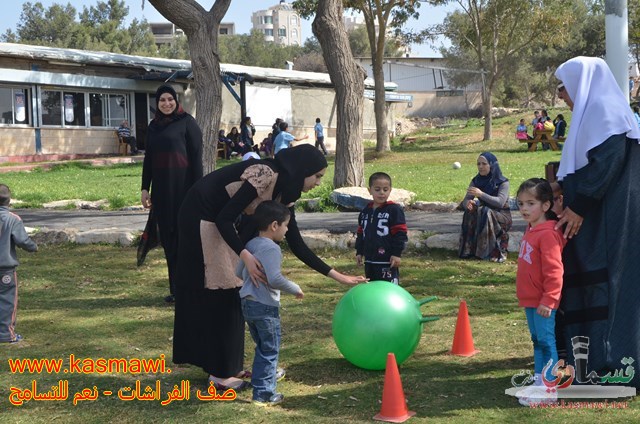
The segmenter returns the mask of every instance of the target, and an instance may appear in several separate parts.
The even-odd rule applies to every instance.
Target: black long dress
[[[290,183],[291,177],[282,170],[274,160],[249,160],[230,165],[210,173],[195,184],[184,199],[179,216],[179,247],[173,349],[173,363],[187,363],[201,367],[209,374],[222,378],[234,377],[242,370],[244,347],[244,321],[241,310],[239,292],[242,281],[219,281],[220,288],[205,288],[206,267],[201,225],[213,222],[223,239],[217,239],[216,255],[220,261],[232,262],[244,248],[244,243],[234,229],[234,221],[248,206],[260,200],[254,179],[241,182],[242,176],[267,167],[278,174],[273,180],[275,188],[269,198],[278,199],[285,184]],[[301,236],[291,207],[291,216],[286,237],[289,246],[296,256],[306,264],[326,276],[331,269],[307,247]],[[239,189],[231,197],[227,188],[237,182]],[[222,255],[227,244],[235,258]]]
[[[570,362],[575,363],[571,342],[572,338],[580,336],[589,338],[587,367],[581,367],[583,379],[589,371],[594,371],[601,376],[619,369],[627,369],[620,361],[627,356],[633,358],[636,369],[640,359],[640,262],[638,254],[638,242],[640,235],[640,146],[636,140],[627,139],[624,134],[614,136],[588,152],[589,163],[572,174],[566,176],[562,182],[564,205],[584,218],[579,233],[569,240],[563,252],[564,278],[561,308],[564,312],[565,340]],[[636,370],[635,377],[630,383],[640,388],[640,374]]]
[[[202,133],[194,118],[187,113],[183,113],[165,125],[153,121],[148,129],[142,175],[142,189],[150,191],[151,198],[154,215],[158,223],[160,240],[164,250],[168,268],[170,287],[170,292],[174,294],[177,263],[178,235],[177,226],[178,211],[184,197],[191,186],[202,177],[203,172],[202,161]]]

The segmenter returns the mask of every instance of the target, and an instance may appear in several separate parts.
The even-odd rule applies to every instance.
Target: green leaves
[[[57,47],[107,51],[119,53],[152,56],[158,55],[153,36],[146,21],[134,20],[128,28],[124,26],[124,21],[130,11],[123,0],[109,0],[107,1],[98,1],[95,6],[83,6],[83,10],[80,14],[71,4],[63,5],[55,3],[46,10],[40,1],[34,4],[29,2],[23,4],[21,16],[15,33],[10,30],[0,37],[2,41]]]

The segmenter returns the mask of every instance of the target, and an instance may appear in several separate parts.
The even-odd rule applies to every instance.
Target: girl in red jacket
[[[517,195],[518,208],[523,218],[529,225],[523,237],[520,247],[516,280],[516,291],[520,306],[524,307],[534,349],[534,365],[536,381],[533,392],[538,385],[538,396],[546,393],[541,376],[543,369],[551,359],[553,366],[558,360],[555,333],[555,317],[560,299],[563,277],[562,250],[566,242],[561,231],[553,229],[557,222],[557,215],[552,211],[553,203],[553,192],[551,186],[545,179],[534,178],[526,181],[519,187]],[[527,406],[532,402],[550,401],[549,397],[532,396],[532,389],[519,397],[520,403]],[[551,375],[545,376],[551,380]]]

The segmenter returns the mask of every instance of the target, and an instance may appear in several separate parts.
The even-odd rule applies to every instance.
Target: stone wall
[[[42,128],[41,135],[42,154],[86,154],[90,155],[97,154],[118,154],[118,141],[114,128],[68,129],[57,128],[53,129]]]

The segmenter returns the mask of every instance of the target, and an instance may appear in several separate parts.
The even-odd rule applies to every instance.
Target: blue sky
[[[251,28],[251,13],[256,10],[266,9],[278,3],[278,0],[233,0],[223,22],[235,22],[236,33],[248,33]],[[408,23],[407,27],[418,31],[428,25],[442,22],[448,11],[454,10],[454,6],[439,7],[435,8],[424,4],[420,7],[421,15],[419,19]],[[124,0],[129,9],[129,19],[137,18],[141,19],[145,18],[149,22],[162,22],[166,21],[147,0],[145,0],[144,11],[142,7],[142,0]],[[23,2],[5,4],[4,18],[0,22],[0,33],[4,33],[8,29],[15,29],[19,21]],[[96,4],[98,0],[39,0],[47,8],[54,3],[63,4],[71,3],[80,12],[84,6],[88,7]],[[437,51],[426,45],[414,45],[412,49],[412,56],[440,56]],[[302,20],[302,38],[312,37],[311,22]],[[214,0],[198,0],[207,10],[213,5]],[[38,0],[31,0],[33,4]]]

